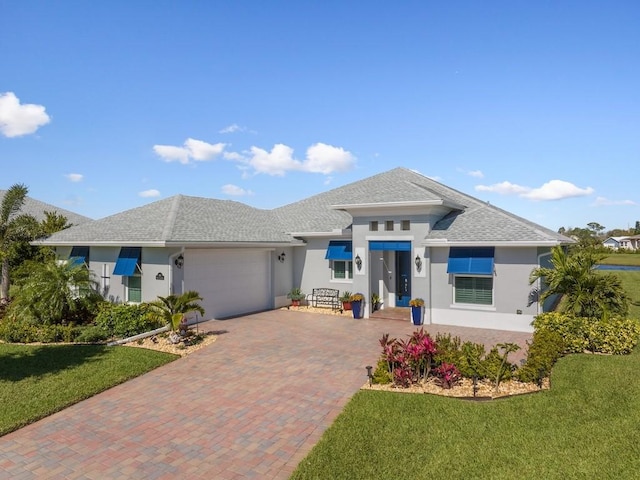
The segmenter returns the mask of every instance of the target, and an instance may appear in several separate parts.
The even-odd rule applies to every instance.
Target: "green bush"
[[[461,346],[461,341],[459,336],[452,337],[451,334],[445,334],[437,333],[435,339],[437,352],[434,356],[434,361],[438,364],[446,363],[458,365],[462,357],[462,354],[460,350]]]
[[[135,305],[123,304],[114,304],[108,303],[101,306],[100,310],[95,320],[95,324],[106,332],[110,337],[125,338],[152,330],[163,326],[162,322],[155,319],[150,314],[148,307],[144,304]]]
[[[384,357],[380,357],[377,363],[376,369],[373,374],[372,384],[388,384],[392,382],[392,377],[389,371],[388,362]]]
[[[629,354],[637,344],[640,338],[640,323],[634,319],[613,318],[592,323],[587,326],[587,334],[589,344],[587,348],[591,351],[600,353],[615,354]]]
[[[483,344],[475,343],[468,341],[462,344],[461,349],[461,359],[456,365],[463,377],[470,378],[476,377],[481,378],[486,376],[483,366],[483,358],[485,355],[485,348]]]
[[[90,325],[85,327],[81,328],[80,332],[75,341],[79,343],[94,343],[103,342],[108,339],[109,335],[102,327],[95,325]]]
[[[543,329],[535,331],[533,335],[532,341],[528,346],[527,358],[525,364],[518,370],[517,375],[518,379],[523,382],[537,382],[550,375],[553,366],[567,348],[561,335],[557,332]]]
[[[539,315],[535,318],[533,325],[535,331],[543,330],[557,332],[563,339],[567,352],[580,353],[586,350],[599,353],[620,354],[630,353],[640,339],[640,325],[636,319],[623,319],[616,317],[605,319],[598,319],[578,317],[565,313],[552,312]]]
[[[0,324],[0,339],[8,343],[31,343],[38,342],[45,343],[66,342],[70,343],[74,341],[80,332],[79,328],[72,325],[40,325],[23,320],[5,319]]]
[[[497,380],[497,383],[510,380],[516,368],[516,366],[504,360],[504,356],[499,351],[497,346],[492,348],[482,361],[480,368],[483,377],[492,380]]]

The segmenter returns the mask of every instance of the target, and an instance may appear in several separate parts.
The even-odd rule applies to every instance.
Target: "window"
[[[401,230],[405,231],[409,231],[410,229],[410,220],[402,220],[401,223]]]
[[[141,291],[141,276],[130,276],[126,277],[127,293],[127,302],[133,302],[140,303],[142,298]]]
[[[458,303],[482,305],[493,305],[493,277],[472,277],[454,276],[454,303]]]
[[[388,231],[393,231],[394,229],[394,224],[393,220],[387,220],[385,223],[385,230]]]
[[[349,280],[353,278],[353,261],[349,261],[333,260],[332,263],[332,279],[337,280]]]
[[[89,251],[90,247],[86,246],[74,246],[71,251],[69,258],[69,262],[73,265],[80,265],[89,266]]]
[[[378,221],[371,221],[369,225],[369,230],[372,231],[378,231]]]

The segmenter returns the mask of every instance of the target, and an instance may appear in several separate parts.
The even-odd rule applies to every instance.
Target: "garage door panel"
[[[206,311],[206,318],[221,318],[251,312],[268,309],[272,306],[270,279],[270,253],[265,250],[250,250],[186,250],[185,255],[185,290],[197,290],[203,298],[202,304]]]

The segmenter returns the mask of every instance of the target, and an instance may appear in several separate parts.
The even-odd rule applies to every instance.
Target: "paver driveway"
[[[29,426],[0,438],[0,478],[25,479],[57,478],[74,479],[153,479],[204,478],[208,479],[287,478],[366,379],[366,365],[375,363],[380,351],[378,340],[385,331],[402,338],[416,329],[408,322],[385,320],[356,320],[344,317],[285,311],[272,311],[229,320],[206,322],[205,329],[223,331],[215,343],[191,355],[100,394]],[[441,330],[490,345],[500,341],[515,341],[524,346],[527,334],[447,327]],[[435,336],[436,326],[427,326],[427,330]]]

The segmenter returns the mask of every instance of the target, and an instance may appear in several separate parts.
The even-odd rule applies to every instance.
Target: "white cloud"
[[[250,151],[252,156],[249,160],[249,163],[257,173],[263,173],[276,176],[282,176],[288,171],[297,170],[301,170],[302,164],[293,158],[293,149],[283,144],[276,144],[270,152],[255,146],[251,147]]]
[[[336,147],[322,143],[316,143],[307,149],[305,161],[295,159],[292,148],[283,144],[276,144],[270,152],[255,146],[250,148],[250,157],[245,161],[258,173],[264,173],[269,175],[282,176],[288,171],[300,171],[328,175],[335,172],[343,172],[351,169],[355,164],[355,157],[349,152],[340,147]]]
[[[637,205],[637,203],[631,200],[622,200],[616,201],[608,199],[604,197],[597,197],[595,201],[592,204],[592,206],[622,206],[626,205],[633,206]]]
[[[491,192],[506,195],[517,195],[521,197],[536,201],[559,200],[568,198],[591,195],[594,191],[592,187],[580,188],[569,182],[558,180],[551,180],[540,187],[534,188],[513,184],[507,181],[488,186],[482,185],[477,185],[474,190],[478,191]]]
[[[238,186],[231,184],[227,184],[222,186],[222,193],[233,196],[238,196],[253,195],[253,192],[250,190],[246,190]]]
[[[160,196],[160,192],[156,189],[150,189],[138,193],[139,197],[148,198],[158,197]]]
[[[83,179],[84,178],[82,174],[74,173],[69,173],[64,176],[70,181],[73,182],[81,182]]]
[[[592,187],[580,188],[573,184],[572,183],[560,180],[552,180],[539,187],[532,190],[522,195],[525,198],[533,200],[558,200],[568,198],[591,195],[594,191]]]
[[[460,168],[456,169],[460,172],[472,177],[479,178],[483,178],[484,176],[483,172],[479,170],[465,170]]]
[[[525,194],[531,190],[530,188],[511,183],[507,181],[487,186],[483,185],[477,185],[475,188],[476,191],[483,191],[496,193],[504,195],[508,195],[515,194],[520,195]]]
[[[199,140],[188,138],[182,147],[166,145],[154,145],[153,149],[155,153],[167,162],[177,161],[183,164],[189,164],[193,161],[208,161],[213,159],[223,153],[226,146],[225,143],[212,144]]]
[[[335,172],[344,172],[350,170],[355,165],[355,157],[349,152],[340,147],[336,147],[322,143],[316,143],[307,149],[307,157],[304,163],[304,170],[313,173],[321,173],[326,175]]]
[[[20,101],[13,92],[8,92],[4,93],[0,93],[0,132],[7,137],[16,137],[34,133],[40,127],[49,123],[51,119],[45,111],[45,107],[41,105],[31,104],[20,104]]]
[[[238,125],[234,123],[220,130],[219,131],[218,133],[222,134],[226,134],[240,132],[246,131],[246,128]]]

